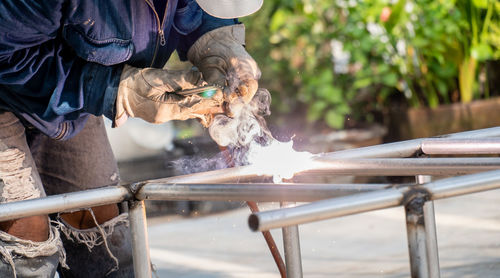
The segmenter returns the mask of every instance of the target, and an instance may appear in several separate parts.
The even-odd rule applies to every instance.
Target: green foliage
[[[368,121],[373,118],[372,113],[382,110],[392,97],[402,95],[409,105],[435,107],[440,104],[459,101],[459,90],[475,90],[476,70],[487,59],[500,59],[500,1],[490,0],[398,0],[347,1],[316,0],[266,0],[261,11],[244,20],[247,26],[247,47],[259,64],[263,73],[261,83],[270,90],[277,101],[273,101],[273,109],[290,113],[303,104],[307,107],[307,119],[312,122],[320,120],[335,128],[342,128],[347,114],[360,121]]]

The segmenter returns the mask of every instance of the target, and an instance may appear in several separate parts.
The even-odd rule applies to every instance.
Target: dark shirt
[[[155,14],[153,0],[1,0],[0,5],[0,107],[11,111],[52,138],[67,139],[77,133],[83,126],[89,114],[104,115],[111,119],[114,119],[114,104],[121,71],[125,63],[137,67],[163,67],[173,51],[177,50],[180,58],[184,61],[190,47],[201,35],[216,28],[237,23],[236,19],[217,19],[202,11],[194,0],[164,0],[164,21]],[[161,43],[161,32],[164,32],[165,44]]]

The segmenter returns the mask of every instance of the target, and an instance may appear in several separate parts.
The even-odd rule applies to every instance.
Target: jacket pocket
[[[201,25],[203,13],[201,9],[195,1],[188,1],[187,5],[180,9],[176,10],[173,24],[174,29],[181,35],[187,35],[196,29]]]
[[[78,56],[87,61],[98,63],[104,65],[112,65],[121,63],[127,61],[133,53],[134,48],[130,39],[111,38],[103,39],[96,39],[86,35],[75,25],[66,25],[63,29],[63,35],[66,41],[75,51]]]

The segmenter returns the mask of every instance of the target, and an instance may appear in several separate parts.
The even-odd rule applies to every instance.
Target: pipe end
[[[258,231],[259,223],[259,219],[257,215],[253,214],[251,214],[248,219],[248,224],[251,230],[255,232]]]

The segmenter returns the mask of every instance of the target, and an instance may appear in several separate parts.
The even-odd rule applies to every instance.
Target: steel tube
[[[500,159],[496,158],[408,158],[404,159],[392,158],[346,159],[338,159],[327,156],[319,156],[314,159],[313,167],[301,174],[315,174],[320,173],[367,176],[412,175],[422,174],[431,175],[456,175],[496,169],[500,169]],[[180,176],[141,182],[142,187],[135,196],[140,199],[197,200],[245,200],[264,201],[269,200],[274,201],[282,199],[264,199],[261,189],[272,191],[271,187],[261,188],[250,197],[241,197],[242,193],[250,195],[249,188],[232,188],[227,191],[228,187],[221,185],[203,189],[203,184],[196,187],[193,183],[203,183],[206,187],[210,183],[219,183],[235,181],[241,182],[247,180],[251,180],[257,177],[260,170],[251,166],[238,167]],[[179,184],[192,184],[189,188],[180,186]],[[282,192],[270,192],[267,194],[289,194]],[[305,201],[303,200],[289,199],[286,201]],[[157,194],[161,197],[152,197]],[[171,186],[164,188],[165,184]]]
[[[380,158],[385,157],[411,157],[420,152],[422,141],[428,138],[424,138],[422,139],[416,139],[392,143],[378,145],[346,150],[326,154],[324,155],[330,158],[372,158],[376,157]],[[441,138],[453,139],[470,138],[500,137],[500,126],[491,128],[455,133],[447,135],[441,136]]]
[[[317,158],[320,160],[333,159],[360,158],[367,158],[410,157],[421,152],[421,144],[424,139],[417,139],[399,142],[372,146],[342,151],[323,154]],[[155,183],[171,184],[176,183],[210,183],[241,182],[254,180],[259,177],[261,170],[255,167],[247,166],[243,166],[199,173],[184,175],[162,179],[154,180]],[[443,137],[448,139],[498,137],[500,137],[500,127],[491,128],[451,134]]]
[[[57,195],[50,196],[36,199],[25,200],[16,202],[4,203],[0,205],[0,221],[21,218],[34,215],[42,215],[52,213],[91,207],[108,204],[119,203],[132,197],[131,193],[125,187],[119,186],[111,186],[101,188]]]
[[[434,200],[468,194],[500,188],[500,170],[491,171],[469,175],[449,178],[429,183],[424,187],[430,192],[432,201]]]
[[[400,190],[391,188],[378,191],[369,192],[331,199],[319,201],[291,208],[285,208],[277,210],[273,210],[252,214],[249,216],[249,226],[254,231],[262,231],[287,226],[297,225],[303,223],[311,222],[373,210],[396,206],[402,202],[403,194]]]
[[[431,278],[440,278],[440,271],[439,254],[437,240],[437,235],[435,218],[434,205],[434,201],[428,201],[424,204],[423,208],[425,227],[426,240],[427,256],[428,260],[429,274]]]
[[[284,249],[286,270],[287,274],[287,278],[302,278],[303,275],[302,270],[302,265],[300,245],[299,232],[298,226],[293,226],[282,227],[283,243]],[[282,202],[281,207],[293,207],[296,205],[294,203]]]
[[[424,221],[423,206],[425,199],[420,197],[412,200],[405,207],[406,218],[407,236],[409,250],[409,254],[411,275],[412,278],[430,278],[426,243],[427,241]]]
[[[348,195],[355,193],[372,191],[387,188],[393,186],[390,184],[268,184],[174,184],[152,183],[144,185],[140,191],[136,194],[136,198],[143,200],[178,200],[207,201],[258,201],[262,202],[281,201],[306,202],[314,201],[332,197]]]
[[[434,202],[432,201],[426,201],[423,206],[423,215],[425,231],[426,239],[426,246],[428,263],[429,277],[432,278],[439,278],[440,276],[439,256],[437,238],[437,234],[435,217]],[[423,176],[421,175],[416,177],[417,184],[423,184],[428,183],[432,181],[432,176]]]
[[[461,158],[379,158],[357,159],[334,159],[327,157],[319,157],[314,159],[314,163],[312,164],[312,168],[304,173],[323,173],[349,175],[364,176],[395,176],[436,175],[458,175],[474,173],[481,171],[493,170],[500,169],[500,158],[495,158],[483,157],[479,158],[475,157]]]
[[[130,228],[132,239],[132,251],[133,257],[134,273],[136,278],[151,278],[152,276],[150,256],[149,245],[147,230],[147,223],[145,211],[144,201],[129,201],[129,214]]]
[[[388,189],[319,201],[291,208],[286,208],[278,210],[273,210],[252,214],[249,218],[249,225],[252,230],[257,231],[267,230],[286,226],[295,225],[331,218],[401,205],[406,198],[415,192],[415,188],[411,187],[410,188]],[[432,200],[450,197],[482,191],[500,188],[500,170],[496,170],[459,177],[454,177],[428,183],[418,188],[427,192]]]
[[[408,246],[411,271],[411,277],[430,277],[435,278],[439,277],[439,263],[437,253],[437,241],[435,228],[434,209],[432,201],[427,201],[428,195],[424,191],[411,196],[409,201],[405,205],[406,222]],[[416,179],[417,184],[423,184],[431,181],[431,177],[419,175]]]
[[[463,154],[500,154],[500,138],[484,138],[480,139],[427,139],[422,141],[421,148],[423,153],[428,154],[440,155]]]

